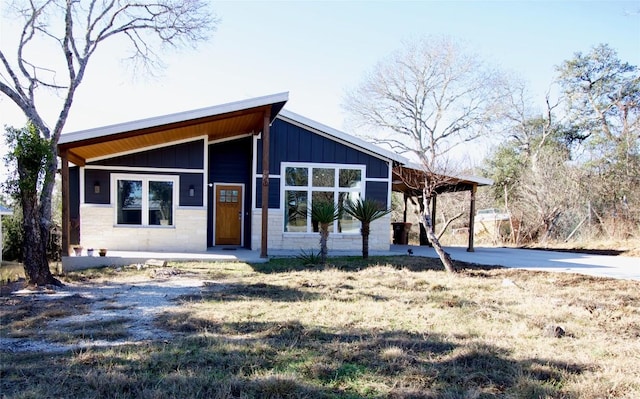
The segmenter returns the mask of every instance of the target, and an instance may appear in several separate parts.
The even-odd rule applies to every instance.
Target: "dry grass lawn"
[[[263,265],[192,263],[171,266],[200,275],[206,283],[203,289],[182,297],[156,320],[156,325],[175,334],[173,339],[50,354],[0,351],[0,393],[5,398],[49,397],[159,398],[174,397],[215,398],[640,398],[640,283],[567,274],[520,271],[467,265],[460,275],[445,274],[434,260],[410,257],[361,259],[354,258],[332,259],[330,267],[308,267],[293,259],[274,260]],[[37,309],[12,297],[1,297],[0,337],[47,328],[47,321],[59,317],[52,307]],[[86,312],[85,302],[77,298],[60,306],[66,311]],[[66,278],[97,278],[95,272]],[[110,272],[109,279],[118,279],[117,273]]]

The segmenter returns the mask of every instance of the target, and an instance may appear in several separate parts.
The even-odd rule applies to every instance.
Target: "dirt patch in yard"
[[[153,271],[140,275],[109,277],[109,281],[100,279],[96,280],[69,282],[63,287],[55,290],[15,290],[18,285],[5,286],[5,291],[0,298],[0,346],[11,351],[58,352],[93,347],[125,345],[153,340],[170,340],[173,335],[155,322],[156,316],[180,305],[173,300],[179,297],[199,295],[204,283],[202,276],[164,269],[159,272]],[[10,295],[5,295],[10,287],[15,291]]]

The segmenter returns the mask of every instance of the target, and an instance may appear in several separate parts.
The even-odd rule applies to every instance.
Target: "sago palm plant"
[[[313,221],[318,223],[320,236],[320,258],[322,265],[326,264],[326,260],[328,251],[327,244],[329,233],[329,225],[341,217],[341,209],[332,202],[328,201],[313,201],[311,209],[311,216]]]
[[[345,212],[361,222],[362,248],[362,255],[364,259],[368,259],[369,245],[370,224],[374,221],[390,213],[392,209],[387,209],[380,203],[376,201],[368,199],[359,199],[355,201],[347,201],[343,206],[344,213]]]

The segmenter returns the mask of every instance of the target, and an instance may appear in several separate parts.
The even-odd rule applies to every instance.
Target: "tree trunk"
[[[504,196],[505,210],[509,217],[509,218],[511,241],[513,243],[517,246],[519,244],[519,240],[517,236],[516,235],[514,223],[509,204],[508,193],[507,185],[505,185],[504,188]]]
[[[320,252],[321,262],[323,265],[326,264],[327,255],[328,253],[328,249],[327,245],[329,233],[328,228],[328,224],[324,223],[321,223],[319,228],[320,232]]]
[[[362,253],[363,259],[368,259],[369,253],[369,244],[370,224],[368,223],[364,223],[363,221],[361,230],[362,240]]]
[[[20,188],[20,200],[23,211],[23,265],[28,285],[37,286],[54,285],[59,286],[63,284],[51,274],[47,257],[47,245],[49,241],[51,220],[51,200],[57,163],[55,157],[45,165],[45,170],[41,193],[38,197],[37,185],[39,170],[33,170],[33,160],[22,158],[17,159],[18,172],[20,179],[31,183]]]
[[[21,203],[23,210],[23,229],[24,233],[23,244],[23,262],[27,284],[35,286],[55,285],[59,286],[63,284],[51,274],[47,258],[47,245],[50,234],[48,224],[43,222],[39,207],[36,199],[30,196],[24,195],[21,198]]]
[[[457,271],[450,256],[443,248],[434,232],[432,227],[431,216],[429,210],[429,203],[428,205],[429,198],[426,192],[423,194],[424,200],[424,209],[422,213],[421,223],[423,224],[426,231],[427,237],[429,241],[432,245],[439,257],[446,271],[450,273],[455,273]]]

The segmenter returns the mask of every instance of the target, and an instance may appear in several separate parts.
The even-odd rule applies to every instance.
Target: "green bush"
[[[300,254],[296,256],[296,259],[300,260],[304,265],[320,265],[322,262],[321,255],[320,257],[320,252],[316,252],[312,249],[311,248],[308,252],[303,249]]]
[[[22,248],[23,237],[22,220],[21,212],[14,212],[14,214],[10,216],[6,216],[2,217],[3,239],[3,247],[2,260],[21,261],[23,253]]]
[[[2,217],[3,238],[2,259],[9,261],[17,261],[21,262],[23,258],[23,239],[22,214],[18,209],[13,215]],[[47,258],[54,261],[59,261],[61,258],[61,242],[62,238],[60,225],[55,224],[51,226],[49,241],[47,244]]]

